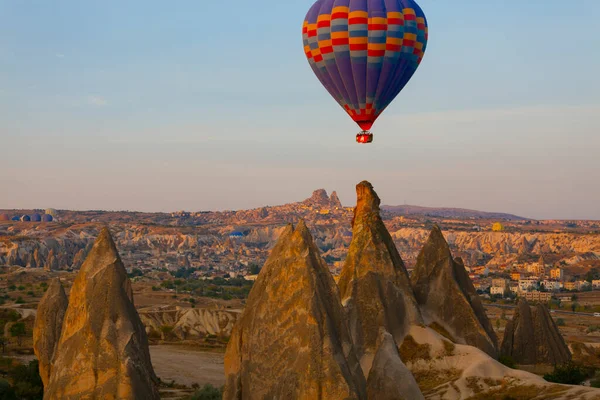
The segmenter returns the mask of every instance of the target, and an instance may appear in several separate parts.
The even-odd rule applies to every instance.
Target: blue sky
[[[494,2],[470,0],[420,0],[430,25],[430,40],[423,64],[407,87],[374,126],[375,144],[365,147],[353,143],[358,129],[319,84],[305,60],[301,40],[301,23],[312,1],[233,0],[227,1],[30,1],[0,0],[0,208],[130,209],[151,211],[237,209],[302,200],[318,187],[337,191],[345,205],[354,204],[354,185],[364,179],[371,180],[384,203],[460,207],[509,212],[537,218],[600,218],[600,158],[600,52],[600,2],[593,0],[558,1],[540,0]]]

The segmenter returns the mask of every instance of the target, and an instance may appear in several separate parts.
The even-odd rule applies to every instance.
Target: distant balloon
[[[36,213],[35,212],[32,216],[31,214],[30,220],[33,222],[41,222],[42,219],[40,214]]]
[[[320,81],[330,94],[359,126],[364,131],[357,138],[358,143],[371,143],[372,136],[368,131],[376,120],[408,83],[422,61],[426,49],[428,37],[428,26],[424,13],[414,0],[319,0],[310,8],[303,25],[304,50],[310,65]]]
[[[23,215],[20,220],[23,222],[30,222],[31,220],[30,216],[26,215]]]
[[[48,214],[44,214],[42,217],[42,221],[45,222],[52,222],[53,220],[53,219],[52,215]]]
[[[13,216],[11,219],[11,221],[20,221],[21,217],[17,216]]]
[[[10,218],[8,214],[0,214],[0,221],[9,221],[10,219]]]
[[[56,210],[52,208],[49,208],[45,210],[45,214],[51,215],[52,217],[56,217],[57,213],[57,211]]]

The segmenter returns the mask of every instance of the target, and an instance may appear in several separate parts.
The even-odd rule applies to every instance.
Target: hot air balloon
[[[303,36],[304,50],[310,65],[322,84],[362,130],[356,137],[357,143],[371,143],[374,137],[369,131],[376,120],[408,83],[422,61],[428,40],[428,27],[424,13],[414,0],[317,0],[308,12],[303,25]]]
[[[30,220],[33,222],[41,222],[42,218],[40,214],[39,213],[35,213],[30,216]]]

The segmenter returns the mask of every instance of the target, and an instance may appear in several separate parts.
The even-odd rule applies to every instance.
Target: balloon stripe
[[[324,0],[321,9],[321,15],[327,15],[327,17],[322,20],[320,31],[322,36],[321,38],[324,47],[324,51],[327,51],[329,58],[326,63],[326,67],[327,71],[343,100],[340,104],[344,110],[350,114],[349,109],[351,105],[351,99],[347,88],[340,72],[336,57],[335,45],[333,44],[335,32],[332,32],[332,28],[334,11],[334,4],[335,0]]]
[[[369,0],[369,26],[368,30],[369,40],[367,74],[366,115],[373,121],[376,119],[375,98],[379,82],[382,74],[383,60],[386,51],[387,33],[387,15],[384,0]]]
[[[349,0],[335,0],[332,10],[332,22],[331,31],[336,63],[341,78],[343,82],[349,97],[346,99],[348,104],[346,111],[352,117],[360,110],[357,92],[354,83],[350,54],[348,25],[349,25],[348,17],[349,13]]]

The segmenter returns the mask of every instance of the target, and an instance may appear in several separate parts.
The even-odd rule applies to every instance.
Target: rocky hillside
[[[368,181],[357,185],[358,200],[353,223],[354,231],[349,255],[337,288],[306,225],[301,221],[296,228],[290,226],[283,232],[251,291],[247,307],[235,325],[225,358],[226,387],[224,399],[284,398],[305,399],[421,399],[512,398],[594,399],[600,395],[597,389],[553,385],[533,374],[507,368],[477,346],[494,355],[496,351],[495,336],[488,331],[489,324],[462,264],[452,256],[439,228],[434,228],[420,255],[413,281],[417,287],[414,291],[389,233],[381,221],[378,198]],[[448,299],[449,306],[443,309],[443,299]],[[455,307],[454,314],[449,311],[451,305]]]
[[[270,206],[252,210],[191,213],[184,212],[169,214],[58,211],[57,222],[39,223],[0,221],[0,265],[67,270],[80,268],[103,224],[108,223],[127,267],[146,271],[185,268],[192,268],[207,272],[216,270],[225,273],[243,274],[251,264],[263,265],[277,240],[288,223],[303,219],[312,232],[315,242],[332,271],[337,274],[341,272],[352,238],[352,209],[343,207],[334,191],[330,196],[323,190],[318,190],[304,201],[278,206]],[[414,267],[419,252],[425,243],[432,225],[436,224],[443,228],[445,238],[456,257],[461,257],[467,267],[487,265],[491,268],[536,260],[542,255],[552,264],[561,264],[573,269],[574,273],[583,273],[593,267],[600,267],[600,223],[592,221],[532,221],[493,215],[470,216],[466,214],[430,216],[396,209],[382,212],[382,219],[407,267]],[[502,220],[505,228],[503,232],[493,232],[491,227],[498,219]]]
[[[524,221],[528,219],[526,218],[510,214],[503,213],[485,212],[474,210],[455,208],[442,208],[426,207],[410,205],[405,205],[395,206],[383,205],[382,210],[392,215],[413,216],[419,216],[445,218],[454,219],[493,219],[505,221]]]

